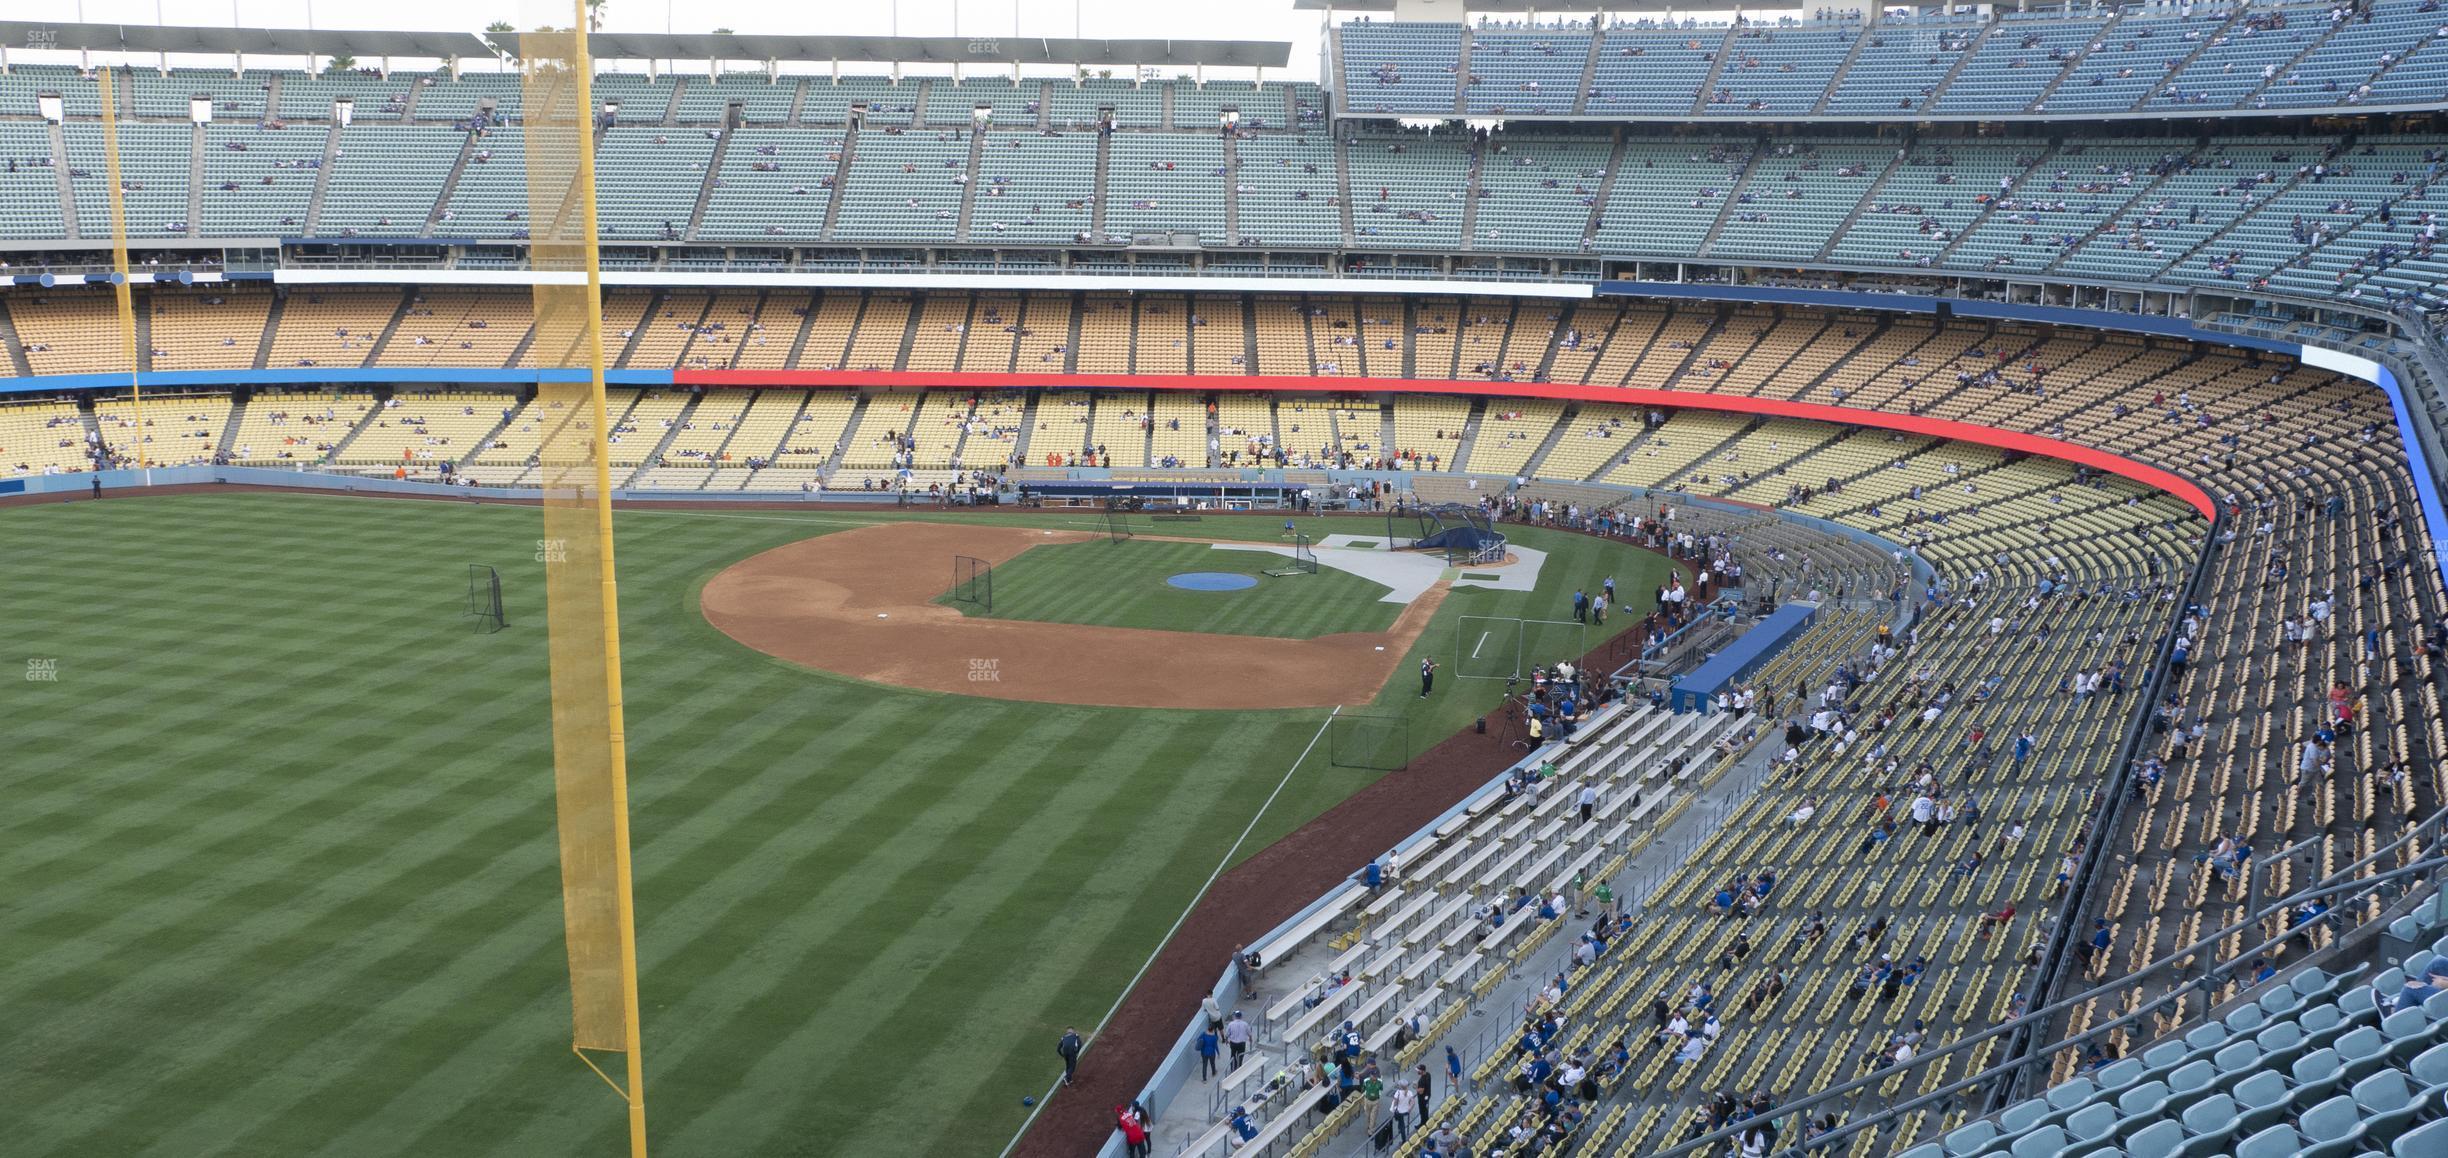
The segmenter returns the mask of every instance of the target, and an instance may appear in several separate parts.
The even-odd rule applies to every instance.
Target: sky
[[[1071,37],[1077,31],[1088,38],[1221,39],[1292,42],[1290,78],[1316,80],[1320,12],[1294,12],[1290,0],[1230,0],[1182,6],[1157,0],[657,0],[606,0],[605,29],[632,32],[706,32],[725,27],[741,33],[859,35]],[[419,0],[402,8],[335,0],[46,0],[45,12],[70,21],[80,9],[84,22],[221,26],[476,31],[499,19],[525,26],[541,22],[539,13],[566,13],[569,5],[537,0]]]

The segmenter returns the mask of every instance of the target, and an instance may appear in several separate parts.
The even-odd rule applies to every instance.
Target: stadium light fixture
[[[343,128],[349,127],[353,120],[354,101],[352,97],[344,95],[335,99],[333,106],[334,120]]]
[[[45,121],[55,123],[63,121],[64,104],[62,96],[55,92],[47,92],[38,95],[38,108],[40,115]]]
[[[190,122],[197,125],[210,125],[213,119],[214,103],[212,96],[205,94],[191,95],[189,106]]]

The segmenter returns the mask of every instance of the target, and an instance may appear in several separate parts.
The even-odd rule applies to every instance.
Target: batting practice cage
[[[496,569],[487,565],[471,564],[466,567],[468,580],[466,614],[472,618],[475,632],[488,634],[505,629],[506,621],[500,577]]]
[[[1586,624],[1569,620],[1556,621],[1464,615],[1457,619],[1457,637],[1452,667],[1457,678],[1512,679],[1528,677],[1533,668],[1565,661],[1579,663],[1589,648]]]
[[[1408,718],[1398,714],[1369,715],[1363,714],[1338,714],[1330,719],[1328,734],[1330,764],[1334,766],[1393,771],[1407,767],[1409,755]]]
[[[992,611],[992,566],[984,560],[972,557],[956,555],[953,561],[953,581],[949,597],[953,603],[974,605],[987,612]]]
[[[1126,512],[1117,508],[1109,508],[1105,515],[1106,524],[1110,541],[1121,542],[1134,537]]]
[[[1507,539],[1486,515],[1474,507],[1448,503],[1420,510],[1417,517],[1418,533],[1408,545],[1411,549],[1442,552],[1449,565],[1483,564],[1502,560]]]
[[[1310,538],[1306,533],[1296,533],[1293,552],[1287,564],[1266,570],[1264,574],[1273,577],[1286,577],[1296,575],[1317,573],[1318,564]]]

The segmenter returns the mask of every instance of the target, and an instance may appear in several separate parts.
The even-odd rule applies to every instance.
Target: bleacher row
[[[2448,136],[2368,133],[2346,148],[2337,138],[2249,134],[2101,141],[2040,135],[1874,142],[1834,136],[1609,139],[1519,127],[1475,144],[1465,137],[1355,129],[1344,135],[1250,135],[1227,150],[1215,133],[1152,130],[1115,133],[1100,177],[1094,134],[937,130],[748,127],[736,131],[628,123],[598,133],[607,240],[637,244],[684,240],[772,245],[1064,247],[1096,231],[1188,230],[1209,246],[1563,255],[1994,273],[2382,297],[2433,292],[2448,272],[2432,245],[2448,191],[2438,187]],[[522,130],[358,121],[327,143],[310,127],[127,125],[131,237],[429,237],[478,244],[526,235]],[[56,157],[40,125],[0,120],[0,144],[18,164],[0,178],[0,239],[67,239],[57,168],[67,167],[79,237],[104,239],[109,221],[98,125],[70,121]],[[199,220],[190,220],[189,152],[205,163]],[[1354,333],[1355,345],[1332,359],[1358,374],[1367,352]],[[476,265],[516,263],[497,253],[469,255]]]
[[[992,108],[997,122],[1022,127],[1091,128],[1101,120],[1131,128],[1214,128],[1223,110],[1237,111],[1241,125],[1276,128],[1324,116],[1320,88],[1307,82],[1171,79],[1136,82],[1108,77],[908,76],[730,72],[707,75],[602,71],[595,80],[598,101],[619,104],[619,121],[641,125],[701,126],[725,124],[737,105],[737,123],[846,125],[856,107],[867,124],[967,128],[977,107]],[[325,122],[333,118],[335,101],[350,100],[352,122],[409,123],[465,121],[483,107],[508,122],[523,116],[522,82],[516,70],[339,70],[310,74],[291,69],[121,68],[118,115],[132,121],[188,121],[192,96],[210,97],[217,122]],[[60,94],[66,117],[99,119],[99,85],[91,73],[60,65],[16,64],[0,75],[0,118],[36,117],[39,95]]]
[[[1244,1108],[1261,1127],[1257,1153],[1281,1141],[1290,1155],[1311,1153],[1359,1115],[1355,1101],[1316,1121],[1306,1117],[1332,1089],[1304,1081],[1307,1070],[1330,1056],[1347,1020],[1389,1072],[1402,1072],[1519,973],[1525,960],[1571,921],[1542,921],[1515,903],[1557,894],[1585,904],[1590,882],[1617,876],[1650,835],[1664,830],[1692,802],[1694,790],[1715,778],[1749,748],[1744,722],[1727,716],[1675,715],[1637,705],[1620,708],[1569,742],[1540,749],[1540,761],[1551,768],[1536,792],[1484,795],[1387,864],[1389,884],[1375,894],[1356,884],[1340,890],[1297,925],[1257,949],[1272,993],[1256,1023],[1258,1047],[1244,1067],[1220,1078],[1218,1100]],[[1791,645],[1757,675],[1760,683],[1812,677],[1869,635],[1868,615],[1834,614]],[[1181,1152],[1194,1158],[1224,1153],[1230,1106]],[[1574,808],[1585,787],[1597,793],[1590,820],[1580,820]]]
[[[1229,465],[1278,446],[1302,463],[1401,467],[1670,488],[1823,514],[1896,503],[1927,515],[1998,460],[1988,449],[1786,420],[1752,422],[1707,411],[1647,412],[1625,406],[1524,401],[1493,404],[1399,393],[1388,399],[1287,400],[1284,406],[1165,393],[1076,391],[1062,396],[1084,429],[1070,434],[1044,405],[1032,423],[1010,395],[898,427],[929,436],[910,465],[942,470],[1095,458],[1120,467]],[[1319,312],[1352,314],[1419,375],[1478,374],[1446,330],[1453,318],[1544,378],[1578,384],[1694,385],[1856,405],[1896,406],[1984,423],[2036,409],[2056,421],[2135,382],[2162,394],[2251,379],[2250,361],[2164,342],[2025,327],[1744,308],[1329,298]],[[1310,373],[1331,351],[1317,317],[1230,295],[1140,295],[1134,319],[1090,348],[1072,339],[1104,313],[1094,297],[1034,296],[675,292],[611,294],[605,324],[626,365],[1011,370],[1034,348],[1108,372],[1151,366],[1129,337],[1164,316],[1187,317],[1194,352],[1167,366],[1240,375],[1251,363],[1212,358],[1209,348],[1259,349],[1259,373]],[[237,368],[253,360],[292,366],[502,366],[527,344],[524,296],[457,291],[338,290],[287,294],[269,336],[232,337],[274,315],[270,294],[222,288],[150,292],[151,369]],[[115,359],[106,294],[58,291],[6,299],[22,359],[38,373],[96,371]],[[756,432],[730,453],[693,436],[674,449],[672,468],[741,466],[773,423],[814,427],[774,458],[804,466],[824,465],[852,417],[847,399],[801,410],[772,398],[755,410]],[[226,449],[231,461],[313,461],[338,440],[258,442],[252,429]],[[517,466],[524,453],[473,460],[468,465]],[[717,428],[735,417],[718,410],[691,419]],[[889,456],[850,460],[859,466],[893,466]]]
[[[2420,0],[2379,0],[2366,6],[2299,3],[2107,6],[1974,15],[1969,9],[1887,11],[1866,24],[1853,12],[1836,19],[1753,19],[1735,23],[1622,18],[1595,28],[1587,21],[1445,23],[1357,20],[1335,25],[1331,44],[1339,71],[1337,114],[1352,117],[1491,116],[1526,119],[1574,117],[1979,117],[2435,106],[2448,99],[2448,45],[2439,44],[2437,9]]]
[[[1569,890],[1576,879],[1609,875],[1622,864],[1634,835],[1661,826],[1719,759],[1709,750],[1722,722],[1620,710],[1552,757],[1558,769],[1541,794],[1485,795],[1389,866],[1389,885],[1374,893],[1354,883],[1258,952],[1277,996],[1265,1001],[1254,1054],[1239,1070],[1221,1077],[1219,1090],[1288,1142],[1327,1137],[1344,1123],[1331,1117],[1322,1128],[1305,1117],[1330,1090],[1290,1074],[1327,1058],[1350,1022],[1372,1053],[1406,1066],[1436,1034],[1406,1036],[1399,1050],[1390,1044],[1413,1023],[1451,1028],[1512,973],[1516,964],[1557,928],[1510,908],[1515,897]],[[1226,1113],[1183,1153],[1198,1156],[1223,1153]],[[1570,806],[1584,785],[1597,787],[1604,802],[1590,821],[1579,820]]]

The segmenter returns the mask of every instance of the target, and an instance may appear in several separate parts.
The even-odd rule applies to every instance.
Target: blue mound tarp
[[[1789,603],[1776,610],[1725,649],[1670,685],[1670,707],[1678,713],[1688,710],[1710,712],[1712,696],[1760,667],[1813,622],[1818,607],[1805,603]]]

